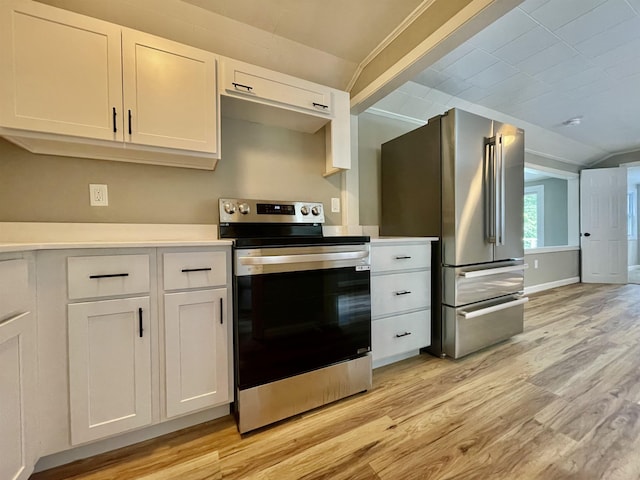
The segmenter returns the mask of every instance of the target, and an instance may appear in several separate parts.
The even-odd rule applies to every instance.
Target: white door
[[[132,30],[124,29],[122,35],[123,65],[123,82],[126,123],[125,140],[135,144],[157,146],[211,153],[217,153],[218,124],[216,70],[216,56],[211,53]]]
[[[150,322],[149,296],[123,299],[73,304],[68,306],[69,369],[71,420],[71,442],[75,445],[143,426],[151,423],[151,345],[149,328]]]
[[[228,348],[227,289],[221,289],[165,294],[164,299],[166,385],[166,414],[168,418],[229,401]]]
[[[0,122],[4,127],[108,140],[123,140],[121,41],[120,27],[115,25],[34,2],[7,1],[0,6],[0,88]]]
[[[627,283],[627,237],[626,214],[626,193],[627,189],[626,168],[605,168],[582,170],[580,182],[582,282],[589,283]]]
[[[36,368],[35,321],[31,313],[24,313],[0,323],[0,471],[0,478],[10,480],[26,480],[33,471],[35,463],[35,450],[37,439],[34,434],[33,423],[36,412],[34,406],[36,395]]]

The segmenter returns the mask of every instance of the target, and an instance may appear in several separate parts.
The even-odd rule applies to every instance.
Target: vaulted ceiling
[[[615,153],[640,149],[640,0],[525,0],[523,3],[417,75],[413,80],[374,106],[379,110],[423,120],[454,106],[515,123],[525,128],[528,151],[576,164],[587,165]]]

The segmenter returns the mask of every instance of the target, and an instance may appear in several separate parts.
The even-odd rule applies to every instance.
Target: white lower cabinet
[[[430,266],[431,252],[431,240],[413,238],[397,239],[372,240],[371,257],[372,261],[371,280],[372,308],[372,348],[373,366],[378,367],[419,353],[420,348],[429,346],[431,342],[431,270]]]
[[[72,304],[68,308],[69,364],[69,382],[71,425],[71,444],[76,445],[151,424],[151,344],[149,328],[150,303],[149,296]]]
[[[37,441],[34,430],[34,404],[36,396],[36,371],[35,320],[31,312],[25,312],[0,323],[0,470],[0,478],[10,480],[26,480],[33,471]]]
[[[27,480],[32,473],[36,462],[38,441],[37,434],[37,366],[34,257],[30,255],[0,255],[0,480]]]
[[[229,400],[229,388],[227,331],[228,327],[226,318],[227,300],[227,288],[204,290],[164,294],[164,318],[166,381],[166,417],[170,418],[204,408],[214,406]]]

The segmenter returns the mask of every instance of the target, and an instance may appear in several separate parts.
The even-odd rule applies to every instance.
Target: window
[[[636,191],[631,191],[627,193],[627,235],[629,239],[635,239],[637,236],[637,210]]]
[[[533,186],[525,186],[524,203],[524,249],[536,248],[544,246],[544,185],[537,185]]]

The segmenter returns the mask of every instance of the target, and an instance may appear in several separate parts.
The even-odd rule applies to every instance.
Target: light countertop
[[[219,240],[217,233],[217,225],[140,224],[52,223],[12,222],[14,223],[0,223],[0,253],[39,250],[81,248],[130,248],[230,246],[231,240]]]

